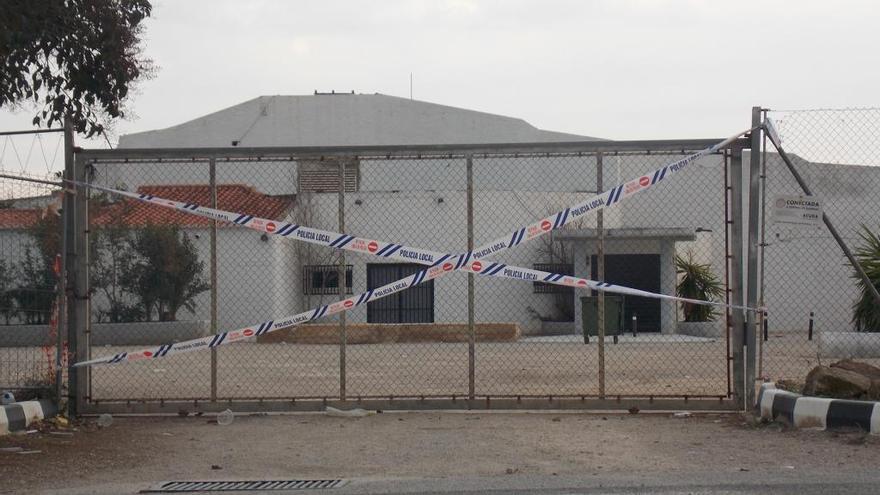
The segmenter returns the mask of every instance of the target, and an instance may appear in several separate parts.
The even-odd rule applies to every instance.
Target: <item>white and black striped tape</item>
[[[470,252],[454,255],[379,241],[282,222],[280,229],[275,221],[244,214],[230,212],[162,198],[147,194],[137,194],[104,187],[75,182],[76,184],[209,218],[245,226],[270,234],[286,237],[298,231],[297,239],[333,248],[364,252],[383,257],[401,257],[407,261],[431,265],[426,269],[405,278],[334,303],[262,324],[256,330],[248,327],[203,338],[131,352],[127,352],[78,363],[72,366],[83,366],[102,363],[112,364],[154,358],[232,343],[337,313],[395,293],[427,280],[434,279],[456,270],[470,271],[481,275],[549,283],[661,299],[745,309],[749,308],[721,303],[683,298],[650,292],[582,278],[496,263],[481,261],[482,257],[497,253],[561,227],[589,212],[605,208],[654,185],[666,177],[668,172],[676,173],[698,158],[722,148],[744,133],[740,133],[711,147],[681,159],[654,172],[650,179],[644,180],[647,176],[619,185],[597,196],[513,232],[509,237],[500,238]]]

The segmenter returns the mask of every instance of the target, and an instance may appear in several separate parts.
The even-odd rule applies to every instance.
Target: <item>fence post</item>
[[[767,133],[762,131],[761,136],[760,190],[760,242],[758,247],[760,263],[759,270],[758,295],[758,307],[765,308],[765,258],[767,242],[766,241],[766,204],[767,182]],[[758,358],[758,379],[763,380],[764,344],[768,339],[768,315],[767,311],[762,309],[760,315],[761,327],[763,330],[763,339],[759,339]],[[767,109],[761,109],[761,119],[762,123],[766,119],[767,113]]]
[[[347,369],[346,371],[347,320],[345,311],[339,313],[338,327],[339,333],[340,385],[340,400],[345,401],[347,396],[346,387]],[[339,162],[338,207],[338,227],[340,233],[345,233],[345,168],[346,160],[342,158]],[[339,295],[343,298],[347,297],[346,274],[346,262],[344,250],[337,250],[339,258],[337,273],[337,285]]]
[[[605,332],[605,295],[603,291],[598,291],[597,298],[597,326],[598,356],[599,398],[605,399],[605,350],[604,346]],[[605,281],[604,272],[605,268],[604,249],[605,234],[604,231],[604,210],[600,209],[597,213],[597,234],[598,238],[597,249],[597,279],[601,282]],[[597,192],[601,193],[603,189],[603,155],[600,151],[596,156],[597,170]]]
[[[475,276],[473,272],[468,272],[468,379],[468,396],[470,400],[475,400]],[[474,250],[474,227],[473,204],[473,157],[469,154],[466,158],[466,169],[467,193],[466,205],[467,211],[467,247],[469,253]]]
[[[64,342],[66,338],[69,343],[69,330],[67,310],[69,289],[68,282],[68,253],[72,243],[69,237],[71,233],[70,225],[73,206],[73,197],[67,193],[68,185],[62,181],[61,197],[62,201],[61,217],[61,267],[58,280],[59,301],[56,313],[57,317],[56,328],[57,335],[56,348],[56,408],[61,412],[64,389]],[[74,155],[74,135],[72,123],[68,117],[64,122],[65,169],[61,178],[69,180],[73,179]]]
[[[218,321],[217,317],[218,301],[217,252],[217,227],[218,222],[216,219],[211,221],[210,242],[210,269],[211,283],[210,304],[211,333],[216,335],[218,328]],[[210,398],[212,402],[216,402],[217,398],[217,374],[218,360],[217,351],[216,347],[211,349],[210,392]],[[216,209],[218,207],[217,196],[216,173],[216,160],[212,157],[209,161],[209,176],[211,207]]]
[[[722,150],[723,160],[723,181],[724,213],[725,228],[724,229],[724,251],[725,255],[724,259],[725,281],[725,303],[729,305],[725,309],[725,340],[727,391],[728,398],[733,396],[731,371],[732,362],[731,346],[732,311],[730,307],[732,290],[731,283],[731,258],[730,239],[732,226],[731,213],[731,192],[729,168],[731,155],[729,150]]]
[[[70,349],[77,362],[90,360],[90,318],[88,256],[89,236],[88,213],[88,191],[85,187],[77,185],[71,187],[75,190],[69,201],[71,214],[67,216],[68,226],[68,255],[69,277],[72,290],[69,295],[68,308],[68,338]],[[90,366],[69,369],[69,384],[68,413],[71,418],[77,416],[89,397]],[[73,152],[72,146],[66,153],[66,175],[79,182],[88,182],[87,164],[82,159],[72,156]]]
[[[743,239],[744,231],[743,218],[743,185],[742,148],[735,144],[731,151],[729,171],[730,175],[730,228],[731,232],[730,255],[731,274],[729,282],[731,294],[731,304],[742,307],[744,298],[744,280]],[[744,352],[746,324],[744,311],[734,308],[731,312],[731,336],[730,343],[734,398],[738,403],[743,405],[744,410],[747,408],[745,390]]]
[[[748,214],[747,265],[748,274],[747,281],[747,306],[754,309],[758,306],[758,246],[760,242],[761,216],[760,190],[761,162],[761,132],[758,128],[762,121],[762,110],[760,106],[752,107],[752,130],[750,136],[750,156],[748,200],[749,208]],[[760,323],[756,317],[755,311],[747,310],[746,315],[746,332],[745,336],[746,356],[746,394],[747,406],[751,407],[755,405],[756,381],[756,358],[757,338]]]

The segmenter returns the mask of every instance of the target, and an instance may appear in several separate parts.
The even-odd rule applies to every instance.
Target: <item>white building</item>
[[[539,130],[522,120],[384,95],[319,94],[304,96],[264,96],[170,128],[121,136],[119,150],[144,148],[307,147],[571,142],[597,138]],[[671,294],[675,294],[674,254],[692,252],[724,281],[725,252],[724,175],[722,158],[712,155],[698,161],[683,174],[604,212],[607,262],[605,281]],[[355,235],[449,252],[460,252],[466,248],[465,170],[462,158],[362,160],[346,164],[345,231]],[[222,328],[241,326],[301,311],[338,298],[335,286],[336,252],[231,227],[225,228],[218,243],[219,319]],[[474,159],[475,242],[476,246],[596,193],[596,164],[594,156],[531,156],[484,157]],[[832,243],[823,241],[821,249],[802,249],[794,239],[803,232],[768,224],[767,304],[774,316],[774,329],[802,329],[807,323],[804,298],[791,298],[792,290],[819,291],[815,312],[827,328],[849,328],[850,306],[857,292]],[[297,163],[286,160],[218,161],[216,182],[224,188],[251,188],[255,197],[288,199],[291,207],[277,217],[328,230],[338,230],[338,161],[314,159]],[[517,322],[526,334],[541,332],[543,318],[569,320],[564,331],[578,331],[581,323],[580,304],[572,300],[587,293],[546,294],[546,288],[523,282],[477,277],[476,321]],[[349,313],[349,322],[463,322],[467,320],[466,276],[455,274]],[[554,234],[554,242],[533,241],[501,255],[498,260],[522,266],[557,264],[561,248],[574,274],[595,277],[595,216],[577,226]],[[99,164],[96,182],[137,190],[208,184],[206,163],[132,161]],[[357,293],[412,273],[409,267],[349,253],[351,291]],[[613,155],[604,158],[604,188],[657,169],[681,155]],[[674,332],[679,313],[671,302],[629,299],[626,314],[627,329],[632,313],[638,314],[640,331]],[[878,201],[868,190],[852,187],[829,188],[834,193],[825,199],[829,213],[842,213],[851,202]],[[797,192],[779,171],[768,182],[768,198],[777,192]],[[807,181],[830,175],[832,165],[803,163]],[[794,258],[822,270],[803,270],[791,286],[790,259]],[[255,214],[253,209],[230,200],[219,208]],[[858,181],[859,167],[848,167],[839,183]],[[208,296],[201,295],[196,318],[207,317]],[[200,241],[201,259],[209,260],[209,243]],[[778,159],[770,157],[772,169],[779,170]],[[174,199],[186,199],[176,187]],[[194,233],[206,226],[188,225]]]
[[[300,147],[521,143],[537,143],[595,140],[591,137],[543,131],[517,119],[383,95],[318,94],[307,96],[266,96],[166,129],[122,136],[119,148],[173,148],[293,146]],[[346,194],[346,231],[358,235],[459,253],[466,246],[464,169],[462,160],[373,160],[356,163]],[[582,199],[596,192],[595,161],[593,157],[529,159],[493,158],[475,160],[475,243],[479,244]],[[608,239],[608,281],[674,294],[675,278],[672,258],[677,242],[699,243],[700,258],[723,268],[723,190],[719,184],[715,198],[706,198],[710,206],[684,220],[650,214],[659,198],[640,204],[632,203],[605,212],[605,228],[629,230],[626,239]],[[268,194],[298,194],[297,207],[303,211],[308,203],[309,225],[336,230],[338,199],[331,177],[328,193],[308,189],[315,177],[305,180],[297,174],[320,174],[322,163],[217,164],[218,184],[244,183]],[[466,278],[452,275],[436,282],[433,287],[409,291],[397,301],[373,303],[372,311],[353,311],[350,321],[412,321],[459,322],[466,321]],[[531,283],[480,279],[477,288],[477,320],[482,321],[517,321],[526,333],[540,331],[540,317],[567,319],[558,306],[560,295],[538,293]],[[205,183],[205,167],[182,167],[167,171],[138,164],[114,164],[103,169],[99,179],[133,188],[156,183]],[[399,278],[410,269],[351,254],[353,292]],[[640,313],[642,331],[674,331],[677,311],[671,303],[630,300],[627,314]],[[663,165],[675,157],[614,156],[605,162],[606,186]],[[546,243],[533,243],[501,256],[504,261],[526,266],[549,262]],[[570,269],[581,275],[592,275],[585,250],[594,251],[593,241],[570,239],[565,249],[580,256]],[[718,158],[710,158],[693,168],[704,184],[722,176]],[[303,295],[290,306],[301,311],[326,300],[311,294],[301,273],[300,286],[291,290]],[[283,265],[314,272],[316,264],[330,270],[329,263],[307,263],[295,260],[302,247]],[[580,305],[569,302],[563,310],[572,319],[571,332],[580,327]],[[311,251],[330,261],[336,258],[318,248]],[[595,218],[578,226],[582,229],[595,228]],[[634,267],[657,267],[647,275]],[[710,230],[697,239],[694,229]],[[244,324],[254,320],[232,320]]]

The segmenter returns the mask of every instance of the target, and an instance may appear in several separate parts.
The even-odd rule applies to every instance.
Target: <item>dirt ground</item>
[[[69,437],[43,433],[0,437],[0,448],[17,446],[40,452],[31,454],[0,453],[0,493],[81,492],[132,493],[163,480],[186,479],[333,478],[362,479],[421,477],[440,478],[471,476],[498,477],[540,475],[679,477],[713,476],[733,477],[745,471],[769,476],[797,473],[814,475],[833,471],[842,476],[874,472],[880,464],[880,438],[857,432],[830,432],[790,430],[778,424],[758,425],[737,414],[707,414],[678,419],[669,414],[598,414],[427,413],[386,413],[357,419],[329,417],[322,414],[237,417],[232,425],[221,426],[207,417],[115,417],[111,426],[100,429],[92,423],[82,424]]]
[[[727,394],[726,357],[723,341],[679,342],[657,342],[643,334],[638,341],[606,345],[606,392],[610,395],[705,395],[718,396]],[[337,397],[339,392],[339,347],[331,345],[240,344],[217,349],[219,398]],[[544,342],[526,342],[477,344],[475,358],[477,395],[598,395],[598,353],[596,344]],[[462,396],[468,393],[468,346],[460,343],[351,345],[346,350],[347,388],[349,396]],[[168,358],[92,368],[92,399],[99,400],[154,399],[202,399],[210,397],[210,352],[197,352]],[[92,356],[104,356],[132,349],[95,347]]]
[[[670,336],[640,334],[636,340],[627,336],[618,344],[606,344],[606,395],[726,396],[728,391],[725,340],[719,339],[668,340]],[[573,396],[598,394],[598,350],[595,341],[588,345],[577,342],[538,342],[526,340],[513,343],[478,343],[475,356],[475,383],[477,396]],[[217,392],[220,399],[240,399],[322,397],[339,397],[339,347],[331,345],[267,344],[242,343],[217,349]],[[468,348],[464,343],[350,345],[346,348],[347,390],[349,397],[377,397],[462,396],[468,393]],[[92,368],[91,395],[94,400],[207,399],[211,394],[211,353],[197,352],[163,359]],[[789,379],[801,380],[819,362],[816,343],[799,334],[782,334],[762,343],[763,357],[760,361],[762,375],[772,380]],[[8,374],[17,371],[37,374],[44,361],[39,348],[0,348],[0,384],[19,381]],[[93,357],[133,350],[128,348],[94,347]],[[33,363],[33,371],[21,363]],[[880,360],[867,360],[879,366]]]

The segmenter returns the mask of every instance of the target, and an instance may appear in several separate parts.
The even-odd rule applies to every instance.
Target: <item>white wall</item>
[[[364,161],[361,165],[361,191],[346,195],[346,231],[351,234],[457,253],[466,247],[463,161],[457,158],[420,161]],[[849,268],[822,227],[814,230],[775,226],[767,220],[766,303],[771,312],[771,329],[805,329],[810,309],[815,311],[823,329],[847,329],[856,292]],[[582,191],[595,188],[591,158],[571,157],[554,161],[525,158],[475,160],[475,244],[481,244],[551,212],[592,195],[586,192],[549,193],[554,190]],[[676,244],[679,253],[691,250],[699,261],[709,263],[723,280],[725,263],[723,165],[719,156],[700,159],[684,172],[606,212],[606,228],[636,227],[710,229],[696,235],[696,242]],[[225,302],[221,321],[248,323],[328,302],[336,296],[303,298],[296,250],[279,238],[260,244],[257,233],[243,232],[239,234],[224,233],[235,246],[221,256],[221,280],[237,280],[234,288],[221,287]],[[800,163],[804,175],[824,197],[827,210],[851,243],[858,243],[857,224],[873,219],[868,213],[880,211],[880,173],[868,167]],[[484,321],[517,321],[530,330],[538,325],[527,308],[546,314],[552,309],[552,295],[533,294],[531,283],[477,278],[477,319]],[[291,194],[295,184],[295,163],[260,164],[248,163],[218,167],[218,183],[256,184],[258,191]],[[435,318],[437,322],[466,320],[466,277],[453,273],[436,282]],[[130,184],[180,183],[184,179],[204,184],[208,168],[186,177],[181,168],[139,170],[135,164],[126,164],[104,174]],[[665,156],[606,156],[604,183],[608,185],[645,173],[679,157]],[[313,226],[337,230],[337,194],[313,194]],[[796,193],[800,191],[771,154],[767,198],[777,193]],[[503,262],[527,266],[545,260],[536,253],[537,244],[530,242],[498,257]],[[348,253],[348,262],[354,265],[354,292],[366,289],[366,264],[383,260]],[[351,314],[350,321],[364,321],[367,313],[360,308]],[[594,227],[592,218],[582,226]]]
[[[768,178],[766,236],[768,245],[765,249],[765,300],[770,313],[770,332],[807,331],[810,310],[816,313],[816,331],[845,331],[851,329],[852,305],[859,296],[852,269],[825,227],[793,226],[773,223],[770,215],[774,194],[801,195],[801,190],[776,154],[768,154],[767,174]],[[880,167],[835,165],[805,162],[794,155],[795,166],[816,195],[823,202],[825,212],[853,251],[863,242],[859,235],[861,225],[865,224],[876,233],[880,228]]]

